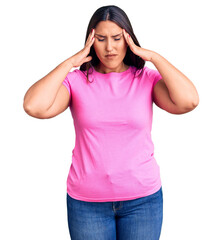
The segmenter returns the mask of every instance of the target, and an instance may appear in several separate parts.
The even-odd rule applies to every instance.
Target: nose
[[[111,41],[113,40],[107,39],[106,50],[107,52],[111,52],[113,47],[112,46],[112,42]]]

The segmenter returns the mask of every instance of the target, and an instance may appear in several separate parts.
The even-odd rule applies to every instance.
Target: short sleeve
[[[69,72],[62,83],[67,89],[69,93],[70,98],[69,105],[70,107],[71,101],[71,87],[69,78],[70,72]]]
[[[152,92],[155,85],[158,81],[162,79],[162,77],[160,73],[156,70],[152,69],[149,69],[149,73],[148,71],[150,80],[152,83],[152,91],[150,92]]]
[[[162,79],[162,77],[160,73],[156,70],[152,69],[149,69],[149,78],[150,76],[152,83],[153,81],[152,87],[154,87],[157,82],[161,79]]]

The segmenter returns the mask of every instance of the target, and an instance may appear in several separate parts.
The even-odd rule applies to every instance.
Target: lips
[[[109,60],[114,60],[117,55],[115,54],[111,54],[113,55],[106,55],[106,59]]]
[[[106,55],[106,57],[113,57],[118,55],[115,54],[108,54],[110,55]]]

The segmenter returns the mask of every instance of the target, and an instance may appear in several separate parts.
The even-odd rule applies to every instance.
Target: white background
[[[164,203],[164,216],[161,236],[162,240],[222,239],[221,226],[222,203],[221,186],[222,179],[221,168],[221,121],[221,52],[221,9],[220,1],[187,0],[153,1],[57,1],[42,0],[36,1],[15,0],[2,3],[0,7],[1,37],[0,51],[1,83],[0,101],[1,105],[1,116],[0,187],[1,191],[0,204],[0,239],[46,240],[51,239],[69,239],[66,206],[66,181],[71,161],[71,156],[75,141],[75,134],[71,114],[69,109],[52,119],[38,119],[28,116],[23,109],[23,98],[28,88],[63,61],[83,48],[87,26],[92,15],[101,6],[113,4],[123,9],[128,16],[141,46],[159,53],[189,78],[199,91],[200,103],[196,109],[186,114],[179,115],[171,114],[153,105],[153,123],[152,136],[155,147],[155,157],[161,169]],[[148,67],[155,69],[151,62],[145,62]]]

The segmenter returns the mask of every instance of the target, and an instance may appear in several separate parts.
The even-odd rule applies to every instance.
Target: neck
[[[98,66],[94,67],[94,69],[98,72],[105,74],[112,72],[122,72],[128,69],[130,67],[128,66],[122,62],[118,67],[113,68],[109,68],[100,63]]]

